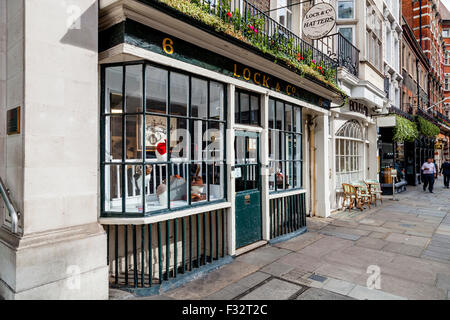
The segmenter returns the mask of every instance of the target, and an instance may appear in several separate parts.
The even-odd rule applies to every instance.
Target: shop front
[[[138,289],[146,293],[172,285],[180,276],[191,271],[203,272],[227,262],[233,257],[270,241],[279,241],[306,231],[306,215],[310,212],[326,216],[329,209],[320,199],[327,178],[328,154],[328,115],[331,102],[339,103],[338,93],[242,48],[145,5],[138,12],[131,13],[119,4],[103,11],[102,29],[100,33],[101,103],[101,205],[100,220],[108,234],[108,257],[111,286]],[[117,20],[117,11],[124,16]]]
[[[376,123],[372,115],[371,109],[365,103],[350,99],[349,105],[332,112],[330,124],[330,149],[334,151],[330,153],[331,181],[331,200],[332,210],[342,209],[343,191],[342,184],[349,184],[376,178],[377,140],[377,132]]]

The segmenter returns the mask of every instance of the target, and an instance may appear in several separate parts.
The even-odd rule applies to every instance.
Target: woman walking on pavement
[[[447,158],[441,167],[440,173],[442,173],[444,177],[444,186],[447,188],[449,188],[450,182],[450,159]]]
[[[423,173],[424,181],[423,189],[425,192],[428,185],[429,193],[433,193],[434,182],[437,177],[437,170],[432,158],[428,158],[426,162],[423,164],[421,169]]]

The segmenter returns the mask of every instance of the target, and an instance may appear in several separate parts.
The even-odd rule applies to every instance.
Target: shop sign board
[[[336,22],[336,13],[335,8],[331,5],[327,3],[319,3],[308,10],[303,19],[303,34],[310,39],[315,40],[322,38],[326,36],[332,31],[335,26]]]
[[[354,100],[350,100],[349,103],[349,111],[360,113],[366,116],[369,116],[369,108],[365,105],[361,103]]]
[[[138,47],[187,63],[247,82],[261,87],[266,88],[321,107],[327,109],[331,107],[331,101],[275,76],[243,64],[224,56],[222,56],[160,31],[131,20],[127,20],[101,32],[100,38],[105,39],[99,43],[99,51],[104,51],[122,43],[126,43]]]

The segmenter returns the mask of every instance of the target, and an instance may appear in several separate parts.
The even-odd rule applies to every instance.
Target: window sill
[[[306,189],[293,189],[291,190],[285,190],[272,192],[269,194],[269,198],[270,200],[278,198],[286,197],[301,194],[306,194]]]
[[[105,225],[145,225],[178,218],[186,217],[205,212],[229,208],[231,207],[231,203],[224,200],[218,200],[217,202],[207,205],[202,204],[170,211],[166,209],[164,212],[156,213],[151,214],[147,216],[132,216],[123,214],[119,214],[114,216],[105,216],[99,218],[99,223]]]

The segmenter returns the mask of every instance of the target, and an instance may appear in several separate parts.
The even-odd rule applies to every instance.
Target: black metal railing
[[[413,115],[402,110],[401,109],[394,106],[390,106],[389,109],[389,113],[391,113],[396,114],[405,118],[411,121],[414,121],[415,119]]]
[[[445,124],[448,125],[450,124],[450,119],[445,115],[437,111],[436,112],[436,116],[438,119],[439,120]]]
[[[320,51],[328,53],[326,54],[338,62],[339,67],[343,67],[349,70],[349,72],[358,77],[359,73],[359,56],[360,50],[357,48],[347,39],[340,33],[336,33],[325,37],[321,39],[316,41],[316,46]]]
[[[421,108],[418,108],[417,113],[417,115],[421,116],[427,120],[433,123],[434,124],[438,124],[434,116],[433,116],[428,112]]]
[[[278,58],[286,59],[293,62],[299,62],[309,65],[315,69],[327,79],[336,82],[336,77],[338,64],[337,60],[328,56],[326,51],[319,50],[273,19],[263,11],[246,0],[191,0],[191,3],[201,6],[203,10],[207,11],[209,14],[214,15],[233,26],[234,30],[241,33],[245,38],[249,42],[262,51],[275,55]]]
[[[202,267],[224,258],[227,254],[226,237],[227,233],[226,228],[227,222],[225,209],[221,209],[180,218],[143,225],[104,225],[108,238],[107,256],[110,278],[110,286],[118,288],[149,288],[160,285],[164,282]]]
[[[305,194],[298,194],[290,196],[277,198],[270,200],[270,237],[273,239],[299,230],[306,227],[306,209]]]

